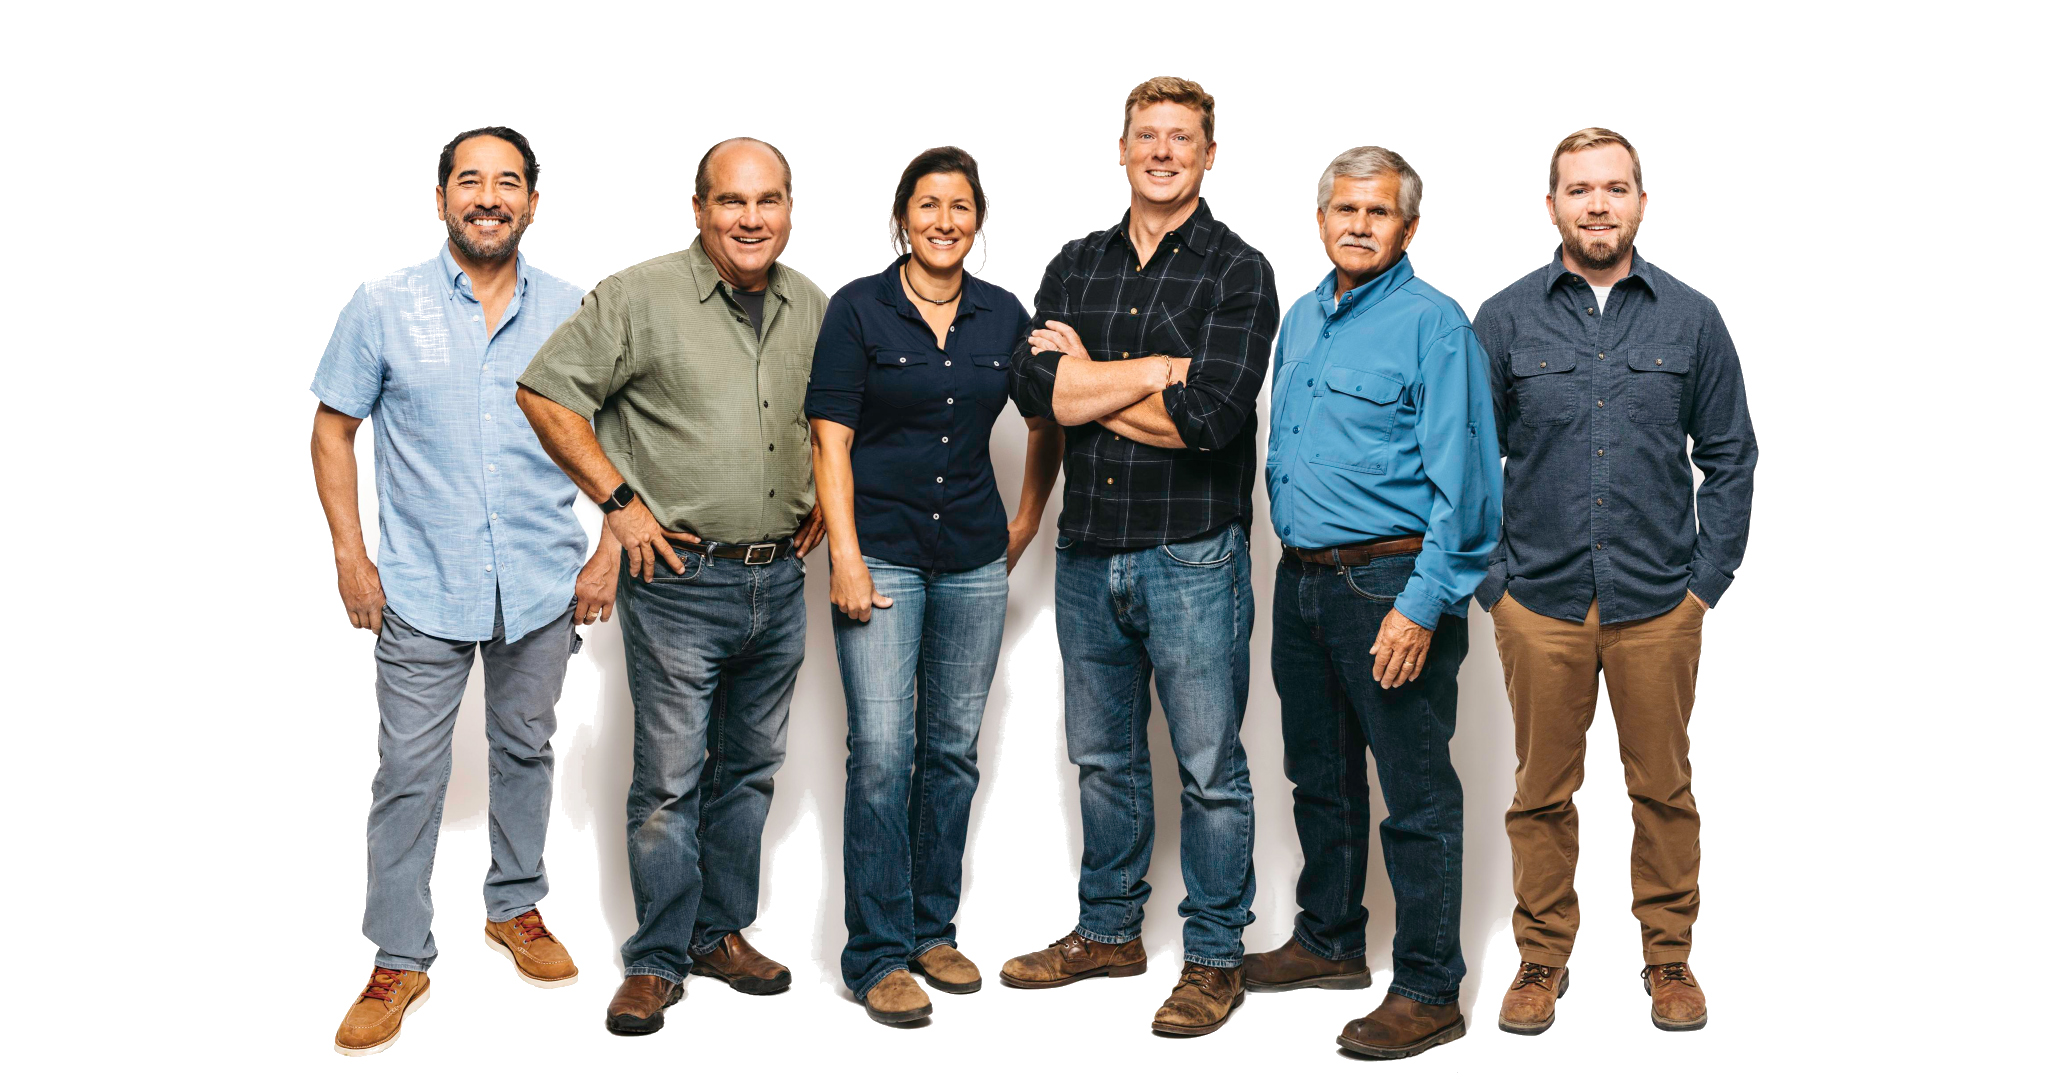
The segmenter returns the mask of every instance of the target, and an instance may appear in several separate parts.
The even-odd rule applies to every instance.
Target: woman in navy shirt
[[[966,274],[962,264],[987,212],[975,160],[954,146],[918,154],[901,176],[891,214],[896,248],[906,252],[883,272],[847,284],[832,298],[818,337],[806,409],[814,437],[814,474],[832,562],[832,621],[849,713],[844,855],[848,940],[841,961],[843,979],[875,1021],[901,1024],[930,1015],[931,1004],[910,969],[946,993],[968,993],[980,988],[980,971],[956,949],[955,919],[970,804],[977,781],[976,741],[1002,639],[1009,571],[1037,532],[1060,462],[1063,434],[1049,421],[1029,418],[1029,445],[1017,516],[1007,518],[989,459],[989,432],[1006,404],[1011,351],[1027,335],[1029,315],[1013,294]]]

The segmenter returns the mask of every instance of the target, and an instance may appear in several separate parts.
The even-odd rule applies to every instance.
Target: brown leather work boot
[[[1707,1023],[1706,998],[1685,961],[1644,967],[1641,976],[1647,992],[1652,999],[1651,1018],[1656,1027],[1669,1031],[1690,1031],[1702,1029]]]
[[[770,995],[786,990],[791,984],[791,973],[786,967],[759,953],[736,931],[724,937],[711,952],[693,957],[692,973],[721,979],[740,992],[753,995]]]
[[[564,947],[545,926],[538,910],[534,909],[504,922],[486,922],[485,934],[487,944],[511,959],[520,978],[532,985],[548,989],[571,986],[577,982],[578,970]]]
[[[869,1017],[882,1024],[895,1025],[908,1023],[928,1017],[932,1012],[932,1005],[927,995],[906,969],[891,972],[870,988],[862,1001]]]
[[[1505,1032],[1522,1035],[1538,1035],[1550,1028],[1555,1020],[1557,999],[1564,996],[1570,985],[1570,972],[1566,966],[1553,967],[1524,961],[1514,981],[1505,994],[1498,1019],[1498,1027]]]
[[[911,961],[911,970],[921,972],[932,987],[951,994],[968,994],[980,990],[983,979],[978,968],[954,947],[948,944],[939,944],[925,951]]]
[[[682,985],[655,975],[633,975],[625,978],[607,1007],[606,1026],[608,1031],[619,1036],[639,1036],[654,1033],[664,1026],[664,1011],[682,999],[684,990]]]
[[[1013,958],[1001,968],[1001,980],[1006,986],[1029,989],[1057,987],[1095,976],[1118,978],[1142,974],[1147,966],[1141,938],[1114,945],[1086,939],[1073,931],[1045,949]]]
[[[397,1038],[404,1019],[428,999],[429,981],[426,973],[375,967],[367,984],[350,1007],[335,1036],[334,1049],[345,1056],[365,1056],[381,1052]]]
[[[1242,966],[1229,968],[1214,967],[1189,962],[1184,964],[1180,979],[1170,996],[1155,1014],[1151,1028],[1156,1033],[1181,1036],[1199,1036],[1215,1031],[1225,1023],[1230,1015],[1245,1000],[1245,980]]]
[[[1336,1042],[1350,1052],[1374,1059],[1398,1059],[1414,1056],[1434,1047],[1457,1039],[1465,1035],[1466,1025],[1458,1004],[1430,1005],[1391,992],[1373,1012],[1346,1025]]]
[[[1371,978],[1363,955],[1343,960],[1329,960],[1307,949],[1298,939],[1291,937],[1284,945],[1271,951],[1247,955],[1244,962],[1245,984],[1252,992],[1273,992],[1304,988],[1357,989],[1370,986]]]

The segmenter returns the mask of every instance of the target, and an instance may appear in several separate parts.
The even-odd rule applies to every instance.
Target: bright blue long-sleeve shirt
[[[1487,358],[1460,306],[1416,277],[1406,254],[1393,268],[1335,299],[1335,271],[1294,303],[1281,325],[1276,351],[1266,472],[1274,529],[1286,545],[1304,548],[1326,548],[1419,533],[1425,542],[1407,586],[1395,601],[1397,611],[1422,627],[1435,628],[1441,614],[1465,617],[1467,598],[1481,582],[1500,538],[1501,473]]]

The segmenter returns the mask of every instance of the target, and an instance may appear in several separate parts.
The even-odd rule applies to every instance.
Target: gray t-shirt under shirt
[[[753,291],[746,291],[739,289],[730,289],[731,295],[735,297],[744,310],[749,319],[755,336],[762,338],[762,328],[765,294],[765,290]]]

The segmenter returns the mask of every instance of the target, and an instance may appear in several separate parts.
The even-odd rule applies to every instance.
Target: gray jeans
[[[498,608],[491,641],[449,641],[421,633],[386,608],[375,651],[380,755],[367,831],[368,875],[364,933],[378,947],[377,966],[424,972],[435,959],[430,882],[451,763],[453,729],[476,650],[484,657],[489,775],[489,829],[491,858],[484,889],[487,919],[503,922],[534,907],[548,889],[542,856],[552,791],[554,712],[570,654],[579,647],[571,606],[557,620],[515,642],[506,641]]]

